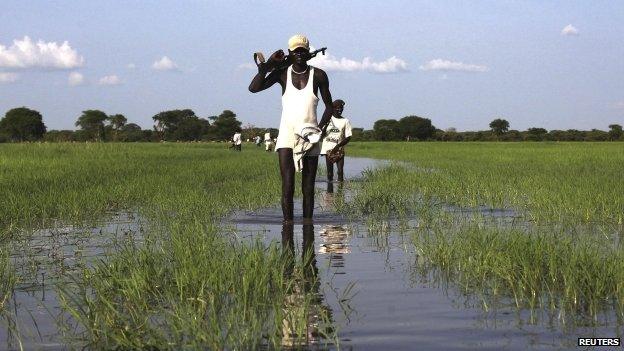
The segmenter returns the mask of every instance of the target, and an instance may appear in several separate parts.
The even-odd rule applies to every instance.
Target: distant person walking
[[[254,142],[258,148],[259,147],[261,146],[261,140],[260,135],[259,137],[258,135],[254,137]]]
[[[242,136],[240,131],[237,131],[232,138],[232,140],[234,147],[236,151],[241,151],[242,147]]]
[[[280,170],[282,181],[282,197],[281,202],[284,221],[293,221],[293,203],[295,172],[294,148],[300,138],[295,134],[301,132],[304,125],[325,128],[333,112],[332,101],[327,74],[322,70],[308,65],[307,61],[312,58],[309,41],[305,36],[295,35],[288,40],[288,60],[291,65],[284,69],[276,69],[267,74],[267,65],[258,65],[258,72],[253,79],[249,87],[250,92],[255,93],[262,91],[279,82],[282,93],[282,113],[278,138],[276,143],[279,159]],[[313,216],[314,202],[314,186],[318,162],[319,149],[317,145],[305,153],[299,163],[303,166],[302,173],[303,212],[304,220],[311,220]],[[319,91],[326,107],[320,123],[317,122],[317,109]],[[283,51],[278,50],[269,57],[269,64],[283,61],[284,55]]]
[[[265,150],[269,152],[274,150],[273,149],[274,144],[273,140],[269,131],[267,131],[264,136]]]
[[[342,116],[345,104],[343,100],[338,99],[333,102],[333,115],[329,121],[325,136],[322,142],[321,151],[321,155],[325,155],[327,171],[327,179],[329,182],[333,181],[333,164],[337,164],[337,177],[340,182],[344,181],[344,146],[348,144],[351,139],[352,133],[352,128],[349,120]]]

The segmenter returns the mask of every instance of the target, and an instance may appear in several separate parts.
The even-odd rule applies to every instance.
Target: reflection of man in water
[[[282,322],[282,344],[287,347],[300,346],[318,342],[321,335],[331,334],[331,330],[323,330],[322,322],[331,320],[331,310],[323,304],[323,297],[320,291],[320,285],[314,245],[314,226],[309,224],[303,225],[302,266],[295,264],[294,229],[292,222],[285,222],[282,227],[282,244],[283,252],[289,261],[286,271],[287,278],[295,278],[295,283],[291,288],[291,293],[286,297],[285,306],[286,317]],[[306,325],[298,325],[303,321]],[[295,270],[299,267],[300,271]]]
[[[278,138],[276,145],[279,157],[280,171],[282,179],[282,198],[281,202],[284,220],[288,221],[293,219],[293,203],[295,172],[295,165],[293,151],[297,138],[295,133],[300,131],[303,125],[317,125],[322,129],[327,125],[333,110],[328,78],[326,73],[322,70],[308,65],[307,61],[311,59],[309,39],[301,35],[295,35],[289,39],[289,59],[292,65],[285,69],[276,69],[267,75],[266,65],[258,65],[258,72],[250,84],[249,89],[253,94],[267,89],[278,82],[282,89],[282,113]],[[314,206],[314,185],[318,163],[318,148],[312,148],[303,159],[302,187],[303,199],[303,219],[312,219]],[[317,121],[317,108],[319,91],[326,108],[319,124]],[[283,51],[279,50],[271,55],[269,62],[278,62],[283,55]]]

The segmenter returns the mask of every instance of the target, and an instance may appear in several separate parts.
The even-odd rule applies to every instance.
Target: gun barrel
[[[325,55],[325,51],[327,50],[327,47],[323,47],[323,48],[315,50],[316,51],[311,52],[311,56],[314,57],[320,52],[324,55]]]

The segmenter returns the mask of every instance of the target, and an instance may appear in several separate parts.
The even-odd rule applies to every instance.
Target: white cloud
[[[36,68],[59,69],[69,69],[79,67],[84,64],[84,58],[81,56],[65,41],[60,45],[55,42],[45,42],[41,40],[35,43],[27,35],[21,40],[15,39],[10,47],[0,45],[0,67],[11,68]]]
[[[84,77],[81,73],[77,72],[71,72],[68,77],[68,84],[71,86],[76,86],[80,85],[84,83]]]
[[[121,82],[120,78],[116,75],[109,75],[101,78],[98,83],[101,85],[117,85],[121,84]]]
[[[433,59],[418,68],[421,70],[428,71],[454,71],[477,72],[484,72],[488,71],[488,67],[483,65],[470,64],[466,64],[461,62],[456,62],[448,60],[438,59]]]
[[[0,83],[12,83],[18,80],[19,76],[18,74],[10,72],[0,72]]]
[[[257,68],[257,67],[255,63],[241,63],[243,64],[239,64],[238,67],[240,69],[253,69]]]
[[[169,58],[167,56],[163,56],[161,59],[153,63],[152,68],[156,70],[160,70],[164,71],[169,70],[177,70],[178,66]]]
[[[131,70],[134,70],[136,67],[137,66],[133,63],[129,63],[126,67]]]
[[[572,24],[569,24],[563,28],[561,32],[561,35],[568,36],[578,36],[579,34],[579,33],[578,29],[573,26]]]
[[[623,101],[619,101],[613,104],[613,108],[617,109],[624,110],[624,99]]]
[[[310,59],[310,64],[328,71],[344,71],[348,72],[357,71],[367,71],[377,73],[394,73],[407,71],[407,63],[403,60],[394,56],[391,57],[383,61],[377,62],[373,61],[368,57],[363,58],[362,61],[358,61],[350,59],[344,57],[339,59],[329,54],[325,55],[320,54],[311,60]]]

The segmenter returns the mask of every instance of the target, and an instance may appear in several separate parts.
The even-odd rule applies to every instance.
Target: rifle
[[[262,52],[255,52],[253,56],[256,64],[259,70],[264,70],[268,72],[275,70],[285,69],[291,64],[289,55],[284,55],[280,49],[281,55],[278,61],[273,61],[267,62]],[[324,55],[328,47],[323,47],[323,48],[310,52],[310,56],[309,59],[316,57],[318,53],[322,53]]]

